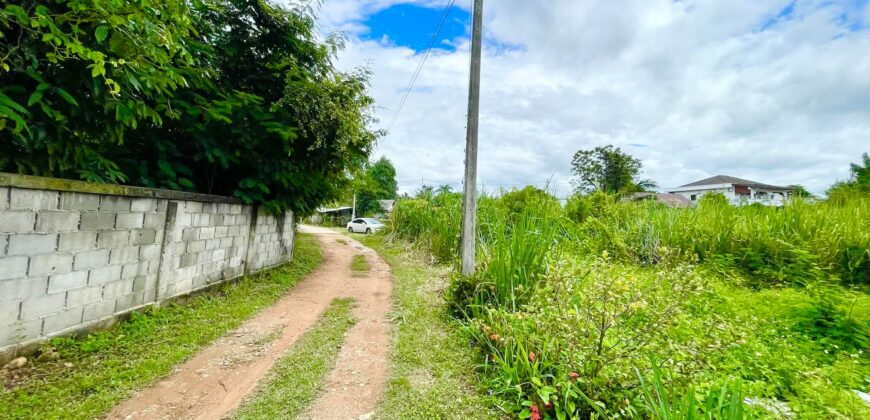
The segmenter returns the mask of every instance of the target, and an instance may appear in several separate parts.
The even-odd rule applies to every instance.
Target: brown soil
[[[323,265],[297,286],[286,296],[235,331],[219,339],[186,362],[178,366],[171,375],[119,405],[107,417],[111,419],[222,419],[230,415],[255,388],[259,380],[309,328],[313,326],[334,298],[351,297],[358,302],[353,314],[360,320],[349,332],[334,369],[328,376],[325,390],[303,418],[354,419],[368,416],[373,410],[385,387],[388,366],[390,325],[387,316],[389,310],[392,279],[388,265],[376,254],[350,238],[345,245],[335,240],[344,236],[327,229],[303,226],[299,230],[316,234],[324,252]],[[365,252],[373,269],[367,277],[352,277],[350,267],[352,256]]]

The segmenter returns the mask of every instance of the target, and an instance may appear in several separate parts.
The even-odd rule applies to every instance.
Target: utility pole
[[[356,193],[354,193],[353,200],[352,215],[352,219],[355,219],[356,217]]]
[[[482,38],[482,22],[483,0],[474,0],[473,17],[471,63],[468,111],[464,186],[461,246],[462,266],[462,275],[469,276],[474,275],[475,267],[477,188],[477,160],[481,62]]]

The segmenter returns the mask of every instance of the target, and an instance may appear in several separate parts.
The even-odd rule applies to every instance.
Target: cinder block
[[[69,253],[59,253],[55,254],[41,255],[31,257],[28,276],[41,276],[67,273],[72,271],[73,263],[73,254]]]
[[[54,210],[58,209],[59,193],[55,191],[33,190],[26,189],[12,188],[10,198],[10,208],[14,210]]]
[[[106,300],[126,295],[132,292],[132,288],[134,280],[132,279],[125,279],[123,280],[105,284],[103,292],[103,299]]]
[[[81,322],[84,308],[80,307],[67,310],[61,313],[44,318],[43,335],[48,335],[59,331],[79,325]]]
[[[130,262],[122,266],[122,273],[121,277],[124,279],[134,278],[139,275],[143,275],[147,273],[148,262]]]
[[[21,300],[45,295],[47,289],[48,277],[22,277],[15,279],[0,281],[0,302],[6,302],[16,300]]]
[[[60,210],[80,210],[91,211],[99,209],[100,200],[100,196],[95,194],[87,194],[71,192],[60,192]]]
[[[97,232],[87,231],[85,232],[69,232],[60,234],[58,245],[58,251],[77,251],[93,249],[96,245]]]
[[[195,253],[200,252],[205,250],[206,246],[206,241],[202,240],[197,241],[189,242],[186,249],[188,253]]]
[[[144,305],[145,301],[145,295],[144,291],[141,291],[133,293],[118,298],[116,302],[115,312],[121,312]]]
[[[221,239],[220,240],[218,248],[229,248],[233,246],[234,241],[232,237],[226,237]]]
[[[9,235],[2,234],[1,236],[0,234],[0,257],[5,256],[7,251],[7,247],[8,239]]]
[[[157,210],[157,200],[152,198],[133,198],[131,205],[131,211],[136,212],[153,212]]]
[[[215,228],[215,238],[223,238],[227,236],[229,227],[225,226],[219,226]]]
[[[221,214],[212,214],[210,218],[210,224],[213,226],[221,226],[225,224],[225,216]]]
[[[131,232],[131,243],[135,245],[140,245],[151,244],[155,243],[157,235],[156,230],[152,229],[139,229]]]
[[[181,256],[180,268],[190,267],[196,265],[198,260],[198,256],[202,253],[190,253]]]
[[[144,245],[140,247],[139,260],[149,260],[158,258],[160,254],[160,249],[159,245],[155,244],[149,245]]]
[[[130,197],[112,196],[101,196],[100,211],[124,211],[129,212],[131,208],[132,200]]]
[[[36,214],[35,212],[14,211],[0,211],[0,232],[7,233],[26,233],[33,232],[35,226]]]
[[[188,202],[184,202],[184,212],[187,213],[201,213],[202,211],[202,203],[200,202],[186,201]]]
[[[22,256],[20,257],[8,257],[0,258],[0,280],[12,279],[25,276],[27,273],[28,261],[27,257]]]
[[[35,255],[48,253],[56,251],[58,234],[22,234],[20,235],[14,235],[9,238],[8,255]]]
[[[67,294],[66,306],[69,308],[81,307],[101,300],[103,287],[101,286],[90,287],[82,288],[68,291]]]
[[[145,213],[143,227],[147,229],[161,229],[165,227],[166,213],[162,212],[160,213]]]
[[[39,232],[68,232],[77,230],[79,226],[79,222],[81,217],[81,213],[76,211],[42,211],[37,214],[36,230]]]
[[[82,231],[88,231],[109,230],[114,229],[116,213],[108,212],[87,212],[82,214],[80,229]]]
[[[80,252],[75,254],[74,266],[74,270],[85,270],[97,267],[101,267],[107,265],[109,262],[110,251],[106,249],[97,249],[95,250]]]
[[[212,250],[216,249],[220,246],[221,240],[222,239],[210,239],[206,241],[206,250]]]
[[[9,188],[7,187],[0,187],[0,210],[4,210],[8,209],[9,203]]]
[[[197,226],[201,226],[202,227],[207,226],[211,226],[211,222],[213,215],[204,213],[202,214],[197,215]]]
[[[199,232],[199,228],[188,227],[183,229],[181,239],[184,241],[194,241],[198,239]]]
[[[0,328],[0,347],[3,347],[20,343],[37,338],[41,335],[43,321],[41,318],[29,321],[23,321],[15,322],[14,324]]]
[[[85,323],[106,317],[114,313],[115,304],[115,300],[106,300],[84,306],[82,322]]]
[[[49,280],[48,293],[53,294],[83,287],[87,285],[88,277],[88,271],[75,271],[73,272],[51,276]]]
[[[202,203],[202,212],[205,213],[212,214],[216,213],[217,209],[216,203]]]
[[[17,301],[6,302],[0,303],[0,325],[9,325],[17,321],[19,316],[20,310],[21,302]]]
[[[213,227],[205,227],[200,230],[199,239],[211,239],[215,237],[215,228]]]
[[[102,231],[104,232],[99,232],[97,242],[98,247],[112,249],[123,247],[129,245],[130,235],[129,231]]]
[[[115,229],[138,229],[143,227],[144,219],[144,213],[120,213],[117,215]]]
[[[46,315],[60,312],[64,309],[66,294],[61,292],[60,294],[56,294],[33,298],[23,301],[21,308],[21,320],[25,321],[35,319]]]
[[[239,226],[229,226],[228,229],[227,236],[232,237],[239,236],[241,233],[241,227]]]
[[[168,204],[168,200],[158,200],[158,204],[157,209],[158,212],[164,212],[167,210]]]
[[[122,265],[113,265],[104,267],[94,268],[90,270],[88,285],[91,286],[102,285],[111,282],[117,281],[121,279]]]
[[[125,246],[117,248],[111,250],[110,263],[114,265],[115,264],[122,264],[138,260],[139,252],[139,246]]]

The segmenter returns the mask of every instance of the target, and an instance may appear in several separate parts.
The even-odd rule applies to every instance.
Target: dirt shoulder
[[[319,318],[333,299],[347,297],[357,301],[354,315],[359,321],[349,332],[335,367],[328,377],[324,392],[312,406],[306,417],[337,419],[363,416],[373,411],[384,389],[389,361],[390,325],[387,316],[390,306],[392,279],[388,266],[372,251],[353,240],[327,229],[303,227],[303,231],[316,235],[323,249],[324,259],[321,267],[300,283],[286,296],[235,331],[221,338],[186,362],[178,366],[171,375],[116,407],[108,417],[114,419],[151,419],[172,418],[219,419],[229,416],[256,387],[258,382],[269,370]],[[363,253],[373,267],[367,277],[353,277],[350,266],[352,257]]]

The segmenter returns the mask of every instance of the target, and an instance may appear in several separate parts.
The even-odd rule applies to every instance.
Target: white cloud
[[[844,12],[854,13],[847,2],[798,1],[791,15],[776,18],[791,0],[763,1],[669,0],[547,1],[504,0],[488,2],[485,12],[486,44],[483,68],[479,164],[480,182],[491,187],[511,184],[542,183],[551,178],[560,195],[567,194],[571,157],[577,149],[614,144],[644,160],[645,175],[665,186],[676,186],[711,175],[724,174],[779,184],[801,183],[820,193],[831,183],[848,175],[848,164],[870,148],[870,31],[848,31],[840,20]],[[427,184],[458,183],[462,180],[468,76],[468,42],[460,40],[454,52],[437,51],[428,61],[393,130],[380,142],[379,151],[395,162],[402,190],[412,192],[423,178]],[[420,57],[409,49],[352,37],[339,61],[345,69],[370,63],[374,74],[372,86],[382,124],[387,124]],[[402,0],[325,0],[320,22],[321,28],[360,31],[365,16]],[[870,5],[854,18],[870,23]],[[421,4],[442,5],[447,1],[416,1]]]

